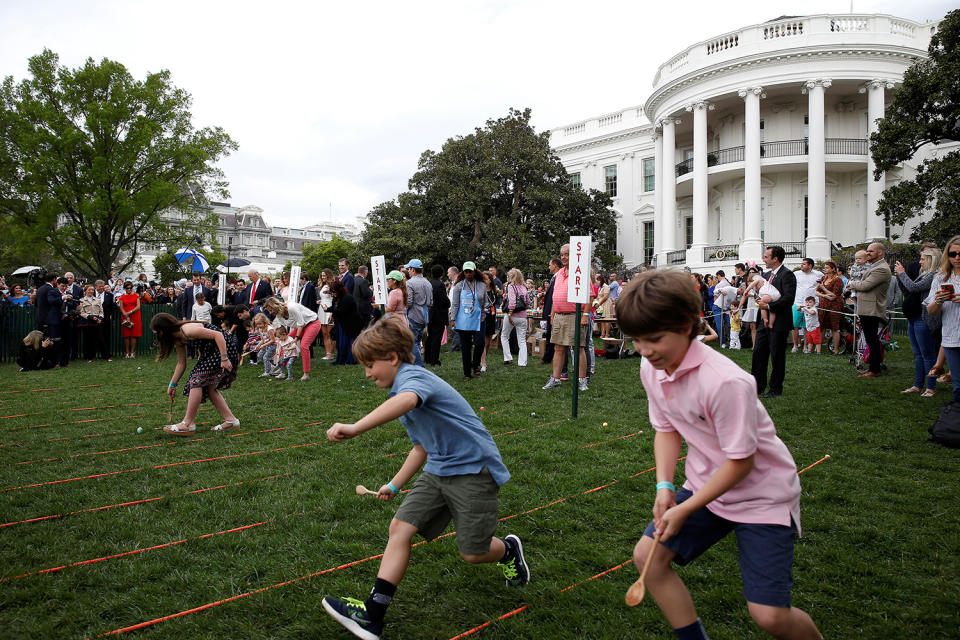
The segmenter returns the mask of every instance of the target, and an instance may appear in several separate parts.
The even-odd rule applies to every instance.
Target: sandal
[[[182,436],[190,436],[194,434],[196,430],[196,424],[186,425],[182,422],[176,424],[163,426],[163,431],[169,435]]]
[[[938,376],[942,376],[945,372],[945,368],[942,366],[936,365],[931,368],[927,375],[930,377]]]
[[[920,397],[926,397],[924,398],[934,397],[936,393],[935,390],[931,389],[925,389],[920,395]]]
[[[901,394],[905,394],[920,393],[921,389],[916,386],[913,386],[900,392]]]
[[[938,377],[937,380],[938,383],[952,383],[952,373],[947,373]]]
[[[233,420],[227,420],[220,424],[216,425],[211,428],[211,431],[219,432],[231,429],[240,427],[240,422],[237,418]]]

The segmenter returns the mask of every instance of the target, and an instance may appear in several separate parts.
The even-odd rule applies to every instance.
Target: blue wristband
[[[675,493],[676,493],[675,485],[671,482],[665,481],[661,481],[656,484],[656,490],[658,491],[665,488]]]
[[[388,488],[395,494],[399,494],[399,490],[393,485],[392,481],[391,481],[387,483]]]
[[[177,386],[177,384],[173,382],[169,382],[168,385],[169,388],[176,388]]]

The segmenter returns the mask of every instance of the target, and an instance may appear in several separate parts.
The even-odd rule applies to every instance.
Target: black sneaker
[[[341,600],[328,597],[324,597],[322,601],[323,608],[338,622],[357,637],[366,640],[379,640],[383,631],[383,624],[374,622],[369,617],[364,602],[353,598],[345,598]]]
[[[524,557],[522,544],[519,538],[515,535],[510,535],[506,536],[505,541],[510,549],[511,553],[510,559],[504,562],[497,563],[502,569],[505,579],[506,586],[523,586],[530,582],[530,573]]]

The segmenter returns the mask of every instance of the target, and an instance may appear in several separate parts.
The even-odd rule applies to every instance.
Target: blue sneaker
[[[379,640],[383,631],[383,624],[374,622],[369,617],[364,602],[353,598],[345,598],[341,600],[328,597],[323,597],[322,602],[323,607],[329,615],[357,637],[366,640]]]
[[[505,562],[498,563],[502,570],[505,578],[505,584],[508,586],[523,586],[530,582],[530,574],[528,566],[525,561],[522,544],[519,538],[515,535],[510,534],[504,540],[511,552],[511,558]]]

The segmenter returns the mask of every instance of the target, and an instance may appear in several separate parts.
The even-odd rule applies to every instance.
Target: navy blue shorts
[[[740,523],[730,521],[720,517],[703,507],[691,515],[685,522],[680,532],[662,544],[677,554],[673,561],[680,566],[688,564],[732,531],[736,533],[739,561],[743,584],[743,595],[748,602],[764,605],[780,607],[791,607],[792,572],[795,526]],[[692,495],[691,491],[681,488],[676,495],[677,504],[681,503]],[[652,521],[643,533],[653,539],[655,529]]]

